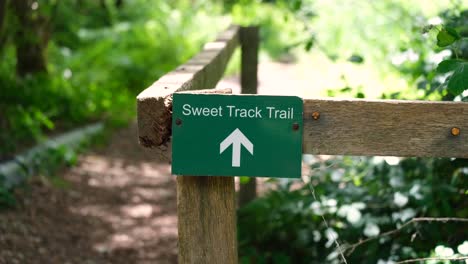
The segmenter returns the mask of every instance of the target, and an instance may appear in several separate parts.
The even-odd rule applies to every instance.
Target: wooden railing
[[[468,103],[456,102],[401,101],[393,100],[341,100],[325,98],[326,99],[303,99],[303,153],[314,154],[343,155],[445,157],[468,158]],[[214,41],[206,44],[203,50],[191,60],[161,78],[137,97],[139,138],[140,144],[146,147],[154,147],[168,142],[171,135],[172,94],[181,91],[210,89],[215,87],[223,74],[229,59],[238,45],[242,47],[242,74],[241,81],[243,93],[256,93],[257,79],[258,27],[244,28],[233,26],[224,32]],[[177,178],[177,195],[179,242],[179,263],[237,263],[237,254],[234,182],[232,177],[203,177],[183,176]],[[228,93],[228,90],[211,90],[203,93]]]
[[[195,90],[203,90],[196,93],[232,93],[227,89],[210,91],[205,89],[214,88],[223,75],[229,60],[237,47],[241,45],[241,85],[242,93],[256,94],[257,90],[257,60],[259,42],[258,27],[245,27],[231,26],[214,41],[206,44],[203,50],[186,63],[178,67],[173,71],[165,75],[137,96],[138,133],[140,145],[147,147],[155,147],[167,143],[171,135],[172,101],[172,94],[176,92]],[[177,178],[177,197],[179,248],[179,263],[237,263],[236,225],[234,179],[229,177],[204,177],[184,176]],[[240,202],[244,204],[255,197],[255,178],[249,184],[242,186],[240,192]]]

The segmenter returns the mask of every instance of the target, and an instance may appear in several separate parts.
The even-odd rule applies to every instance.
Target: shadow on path
[[[141,148],[136,141],[136,123],[113,134],[109,145],[82,156],[77,166],[63,172],[67,188],[53,188],[47,180],[35,180],[28,190],[21,190],[18,208],[0,213],[0,263],[177,263],[177,230],[175,178],[170,175],[170,165],[167,158],[170,154],[170,150],[150,150]]]

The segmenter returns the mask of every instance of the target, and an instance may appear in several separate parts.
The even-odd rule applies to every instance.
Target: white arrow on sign
[[[223,153],[231,144],[233,149],[232,154],[232,167],[240,167],[241,147],[242,144],[253,156],[253,145],[251,141],[237,128],[233,131],[233,132],[220,143],[220,154]]]

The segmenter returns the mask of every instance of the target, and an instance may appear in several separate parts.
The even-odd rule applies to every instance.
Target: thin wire
[[[347,264],[347,261],[342,250],[342,248],[339,242],[338,241],[338,237],[335,237],[335,236],[331,231],[330,234],[333,240],[335,245],[339,252],[341,258],[344,263]],[[302,179],[304,183],[308,185],[312,196],[315,201],[319,202],[316,196],[314,186],[313,188],[311,176],[308,183],[307,183]],[[322,219],[327,229],[327,230],[331,228],[330,227],[324,215],[324,214],[319,211],[318,213]],[[335,160],[332,164],[325,167],[325,168],[329,168],[339,163]],[[312,171],[316,170],[320,170],[322,168],[318,168],[312,169]]]

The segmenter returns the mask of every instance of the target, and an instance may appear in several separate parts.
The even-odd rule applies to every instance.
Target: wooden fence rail
[[[350,100],[330,99],[304,99],[304,113],[303,152],[310,154],[345,155],[386,156],[449,157],[468,158],[468,103],[458,102],[413,101],[393,100],[364,100],[356,99]]]

